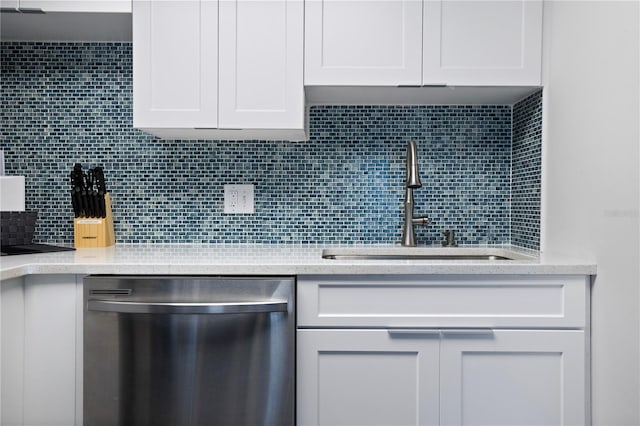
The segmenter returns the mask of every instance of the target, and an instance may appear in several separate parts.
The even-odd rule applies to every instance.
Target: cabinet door
[[[363,425],[438,425],[438,331],[424,331],[420,334],[391,334],[385,330],[297,330],[297,424],[301,426],[322,425],[358,426]]]
[[[78,12],[95,13],[99,12],[114,13],[131,13],[131,1],[121,0],[20,0],[20,8],[32,8],[41,9],[46,12]]]
[[[305,85],[421,85],[421,66],[422,2],[415,0],[306,0],[305,5]]]
[[[43,425],[74,425],[76,420],[76,386],[77,290],[76,277],[72,275],[31,275],[24,278],[24,283],[2,283],[2,424]]]
[[[133,0],[133,72],[134,128],[217,128],[217,87],[218,3],[214,0]]]
[[[500,331],[490,332],[468,331],[464,332],[444,331],[441,343],[441,420],[443,425],[574,425],[585,424],[585,408],[586,394],[585,377],[586,371],[584,331],[576,330],[543,331]]]
[[[220,0],[220,47],[219,128],[303,129],[304,125],[303,48],[303,2],[299,0]]]
[[[43,424],[58,425],[71,425],[75,423],[76,405],[76,299],[77,292],[75,276],[32,275],[26,278],[25,283],[24,398],[24,424],[29,425]]]
[[[0,335],[1,339],[0,350],[0,425],[19,425],[24,424],[23,390],[24,386],[23,374],[24,368],[24,319],[25,315],[24,308],[24,277],[0,281]]]
[[[430,0],[424,2],[424,49],[423,84],[476,85],[537,85],[541,84],[542,0]]]
[[[17,9],[19,6],[19,1],[17,0],[0,0],[0,7],[3,9]]]

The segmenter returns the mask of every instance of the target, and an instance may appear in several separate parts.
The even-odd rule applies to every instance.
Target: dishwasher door
[[[294,424],[295,331],[294,302],[294,278],[98,276],[88,276],[84,282],[84,384],[83,413],[85,425],[230,425],[264,425],[285,426]]]

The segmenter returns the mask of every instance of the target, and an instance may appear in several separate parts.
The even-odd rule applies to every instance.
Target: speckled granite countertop
[[[537,274],[593,275],[597,272],[595,262],[560,254],[529,252],[510,247],[462,247],[463,250],[504,250],[523,255],[523,259],[513,260],[441,260],[406,260],[402,259],[370,260],[361,259],[335,260],[322,258],[322,250],[328,248],[344,250],[373,248],[387,250],[397,250],[393,245],[372,245],[336,246],[314,245],[251,245],[119,244],[111,247],[32,255],[5,256],[0,259],[0,279],[8,279],[31,274],[127,274],[150,275],[334,275],[367,274]],[[449,250],[440,248],[422,248],[429,250]]]

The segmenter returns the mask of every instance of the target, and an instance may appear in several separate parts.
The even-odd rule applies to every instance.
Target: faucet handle
[[[427,226],[430,225],[431,222],[429,218],[425,216],[423,217],[413,217],[412,220],[413,225],[423,226]]]
[[[455,231],[453,230],[446,230],[442,233],[446,240],[442,242],[442,246],[447,247],[455,247],[458,245],[455,241]]]

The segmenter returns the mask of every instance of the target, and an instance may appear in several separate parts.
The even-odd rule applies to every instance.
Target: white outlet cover
[[[229,184],[224,186],[224,214],[251,214],[255,213],[254,200],[255,186],[252,184]]]

